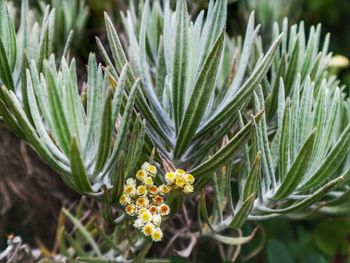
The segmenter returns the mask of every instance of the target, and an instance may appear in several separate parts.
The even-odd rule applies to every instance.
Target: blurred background
[[[50,248],[54,245],[58,216],[62,206],[73,206],[79,202],[79,197],[64,186],[57,175],[40,160],[32,150],[14,136],[4,127],[0,125],[0,251],[5,248],[8,235],[20,235],[24,242],[34,247],[44,246]],[[350,83],[350,70],[347,58],[350,57],[350,0],[236,0],[229,1],[227,28],[229,35],[234,36],[243,34],[250,13],[254,10],[257,21],[262,25],[261,35],[267,44],[271,39],[273,21],[281,23],[284,17],[288,17],[289,25],[303,20],[306,27],[322,23],[322,36],[331,31],[330,49],[337,58],[332,69],[348,87]],[[292,221],[280,219],[263,223],[263,235],[242,248],[243,260],[247,262],[306,262],[349,262],[350,249],[350,214],[346,212],[343,218],[316,218],[310,221]],[[95,1],[91,0],[59,0],[37,1],[33,0],[29,2],[39,20],[43,16],[45,3],[49,4],[56,8],[57,32],[55,45],[58,55],[62,51],[64,43],[72,27],[75,32],[72,41],[71,57],[76,57],[80,70],[81,82],[83,82],[87,58],[90,51],[96,51],[95,36],[99,36],[102,41],[106,39],[104,25],[103,12],[106,11],[113,19],[118,30],[122,30],[120,11],[126,11],[130,1],[114,0]],[[191,12],[194,16],[202,9],[207,7],[208,0],[188,1]],[[211,256],[207,249],[203,257],[216,258],[215,251]],[[11,1],[14,12],[21,1]],[[89,203],[89,210],[98,211],[95,204]],[[186,260],[174,258],[174,262],[186,262]]]

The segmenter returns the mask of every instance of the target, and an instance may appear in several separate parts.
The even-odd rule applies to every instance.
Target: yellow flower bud
[[[150,220],[151,218],[151,213],[148,211],[146,211],[142,213],[139,218],[144,222],[146,222]]]
[[[124,194],[128,195],[129,196],[133,196],[137,193],[136,192],[135,186],[131,185],[125,185],[124,188]]]
[[[180,176],[178,176],[175,181],[175,185],[179,188],[181,188],[185,186],[186,182],[184,178]]]
[[[157,168],[153,165],[149,165],[147,169],[147,173],[148,171],[151,175],[155,176],[157,172]]]
[[[169,185],[173,184],[176,178],[176,174],[173,172],[168,172],[167,174],[166,172],[165,179],[166,181],[168,185]]]
[[[147,177],[146,179],[145,177],[144,184],[148,186],[149,186],[153,185],[153,181],[152,177]]]
[[[147,176],[147,172],[144,170],[139,170],[136,174],[136,178],[140,181],[144,181],[144,180]]]
[[[164,185],[160,185],[158,188],[158,192],[159,190],[160,194],[165,195],[169,193],[170,192],[170,188],[167,186],[163,184]]]
[[[137,197],[136,204],[138,207],[146,207],[149,203],[149,201],[147,197],[139,197],[138,199]]]
[[[119,199],[119,203],[122,205],[125,205],[129,203],[130,201],[129,195],[128,197],[126,194],[122,194]]]
[[[194,189],[192,185],[188,184],[187,185],[186,184],[183,190],[183,191],[185,194],[189,194],[192,193]]]
[[[133,216],[135,212],[135,206],[131,204],[130,204],[126,206],[125,211],[128,215]]]
[[[152,223],[148,223],[143,227],[142,231],[145,236],[149,236],[152,235],[152,234],[154,230],[154,225]]]
[[[193,184],[195,180],[194,176],[191,174],[186,174],[185,177],[186,182],[189,184]]]
[[[147,188],[143,185],[141,185],[137,187],[137,194],[140,196],[145,196],[147,193]]]
[[[176,174],[179,175],[184,175],[186,172],[184,170],[180,169],[176,169]]]

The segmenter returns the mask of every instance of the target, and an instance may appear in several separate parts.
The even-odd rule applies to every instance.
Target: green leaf
[[[309,166],[309,162],[311,158],[311,154],[313,149],[316,131],[314,130],[304,144],[296,158],[293,163],[282,183],[273,198],[277,200],[285,198],[291,194],[298,186],[300,182],[303,178]]]
[[[72,179],[75,185],[77,191],[81,193],[86,193],[91,192],[93,191],[87,175],[86,172],[83,162],[81,158],[81,154],[79,150],[78,145],[77,139],[74,136],[72,139],[70,157],[71,173]]]
[[[339,177],[330,181],[320,188],[301,201],[295,203],[285,208],[277,209],[263,209],[266,211],[274,213],[289,213],[291,212],[305,209],[309,207],[314,203],[323,197],[338,186],[348,181],[350,177],[350,169],[349,169],[345,172]]]
[[[326,158],[316,171],[311,175],[309,180],[301,187],[302,191],[316,187],[323,182],[328,178],[332,178],[332,177],[336,172],[343,162],[350,150],[350,123],[342,133],[340,137],[335,145],[329,153]]]
[[[286,95],[290,95],[289,94],[295,81],[297,73],[298,73],[298,68],[299,50],[299,46],[300,44],[298,39],[297,38],[288,64],[288,65],[286,74],[284,79],[285,85],[285,89]]]
[[[221,58],[224,40],[224,30],[223,30],[211,50],[211,51],[206,59],[200,72],[192,93],[190,101],[185,113],[177,138],[174,153],[175,159],[181,156],[191,142],[201,121],[207,107],[208,102],[213,90],[215,86],[215,80],[217,75],[220,59]]]
[[[205,174],[210,175],[210,172],[214,171],[231,158],[233,158],[234,153],[243,147],[246,142],[250,139],[252,132],[253,121],[251,121],[242,129],[225,145],[210,158],[195,168],[191,169],[190,173],[198,177],[205,176]],[[260,119],[261,115],[262,115],[263,111],[259,113],[253,118]]]
[[[232,117],[232,112],[235,112],[237,110],[250,98],[253,91],[265,76],[272,62],[272,60],[282,38],[281,34],[274,42],[264,57],[261,61],[256,67],[249,78],[237,92],[233,98],[228,101],[225,105],[220,106],[218,110],[200,127],[196,135],[198,137],[205,133],[209,130],[218,126],[226,120]]]
[[[103,188],[102,206],[102,214],[105,221],[106,219],[106,222],[111,223],[113,222],[112,213],[112,209],[111,205],[112,200],[110,199],[110,195],[109,191],[105,185],[103,185],[102,190]]]
[[[70,150],[70,145],[71,135],[68,123],[65,115],[64,110],[62,103],[62,99],[59,92],[58,87],[57,81],[55,78],[51,69],[49,69],[49,66],[46,66],[47,75],[46,73],[48,93],[50,105],[50,110],[53,122],[55,134],[57,134],[57,139],[64,152],[68,154]]]
[[[184,92],[186,88],[187,75],[188,51],[188,14],[186,2],[185,0],[177,0],[176,13],[176,31],[174,47],[174,55],[172,75],[172,88],[173,114],[175,121],[176,130],[178,131],[180,127],[184,110]]]
[[[62,209],[63,212],[74,225],[83,236],[92,248],[95,253],[99,256],[102,256],[100,251],[99,247],[92,236],[82,224],[79,220],[72,215],[71,215],[69,211],[65,209]]]
[[[6,55],[6,52],[2,43],[1,38],[0,41],[0,78],[4,85],[10,90],[14,91],[14,87],[13,80],[10,68],[9,62]]]
[[[246,220],[254,205],[255,197],[255,193],[252,193],[247,199],[243,199],[245,200],[241,206],[238,210],[236,214],[233,216],[233,220],[231,221],[230,226],[237,229],[242,227]]]
[[[286,175],[289,168],[290,162],[290,121],[291,123],[290,117],[291,119],[290,112],[290,99],[288,98],[285,106],[282,125],[280,139],[280,147],[279,152],[280,156],[279,161],[279,169],[280,181],[284,180]]]
[[[253,163],[248,176],[246,182],[244,186],[243,199],[244,201],[248,199],[251,195],[256,193],[257,191],[258,184],[259,180],[260,166],[261,156],[261,152],[258,152],[258,153]]]
[[[94,174],[97,175],[103,167],[107,159],[110,152],[110,148],[113,128],[114,127],[114,123],[112,123],[112,108],[111,104],[110,93],[108,93],[106,97],[105,102],[102,119],[101,129],[100,130],[100,139],[98,145],[98,149],[96,159],[96,165],[94,170]]]
[[[243,237],[229,237],[218,234],[213,234],[212,237],[216,240],[222,243],[233,246],[237,246],[245,244],[251,241],[254,237],[258,229],[258,228],[259,227],[255,228],[249,236]]]

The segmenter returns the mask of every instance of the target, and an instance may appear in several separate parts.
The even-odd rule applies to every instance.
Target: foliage
[[[335,215],[347,213],[349,196],[347,182],[350,176],[350,105],[344,88],[327,69],[332,55],[328,53],[329,35],[321,42],[321,25],[306,30],[303,23],[289,26],[287,19],[272,25],[272,44],[266,45],[259,33],[260,25],[255,26],[254,13],[249,16],[245,37],[231,38],[225,32],[227,0],[210,1],[207,13],[203,11],[194,17],[190,15],[185,0],[176,0],[176,9],[172,11],[170,1],[140,1],[137,6],[131,0],[129,11],[122,14],[125,35],[117,32],[110,18],[105,14],[106,29],[110,53],[105,48],[101,40],[97,37],[97,45],[105,65],[99,64],[94,53],[89,56],[86,84],[79,87],[75,59],[69,59],[70,27],[81,29],[87,14],[83,2],[78,12],[75,0],[56,7],[59,25],[54,26],[54,11],[47,7],[41,25],[31,23],[28,15],[28,2],[23,0],[21,23],[17,33],[5,2],[0,0],[0,114],[4,122],[16,135],[30,144],[47,163],[59,173],[64,182],[78,193],[98,199],[104,221],[113,229],[109,233],[93,223],[99,216],[84,217],[80,206],[74,216],[65,209],[60,219],[68,218],[75,226],[71,232],[66,231],[63,221],[59,224],[56,255],[65,259],[92,262],[143,260],[153,245],[139,230],[132,227],[144,212],[128,189],[135,186],[131,177],[142,160],[150,160],[153,171],[166,174],[164,178],[152,172],[149,180],[158,184],[168,183],[173,172],[181,180],[173,184],[183,192],[194,193],[185,199],[173,190],[163,205],[172,211],[164,226],[164,235],[178,232],[165,251],[180,239],[191,241],[179,254],[183,256],[190,256],[199,239],[208,239],[218,245],[223,258],[237,259],[241,245],[248,243],[259,233],[263,233],[260,227],[252,227],[251,222],[269,220],[275,217],[286,217],[292,220],[308,218],[324,214]],[[281,257],[289,253],[278,241],[270,240],[267,245],[268,258],[279,253]],[[182,183],[181,168],[197,177],[193,190],[192,183],[186,188]],[[316,245],[329,253],[334,251],[317,235],[323,232],[315,230]],[[56,52],[53,43],[62,46],[56,39],[67,39],[62,56]],[[176,212],[186,219],[183,226],[174,223]],[[129,211],[130,206],[141,215],[135,222],[134,213]],[[153,217],[149,215],[144,223],[154,222]],[[144,181],[142,185],[149,191],[150,183]],[[140,172],[147,174],[148,166]]]

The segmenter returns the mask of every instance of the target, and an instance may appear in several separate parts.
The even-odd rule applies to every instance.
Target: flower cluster
[[[170,207],[164,202],[164,198],[171,190],[179,190],[187,194],[192,193],[193,191],[193,184],[195,180],[191,174],[187,174],[184,170],[178,169],[174,172],[170,172],[165,175],[165,184],[158,186],[154,184],[153,180],[157,173],[156,167],[146,162],[142,165],[141,169],[135,174],[136,180],[132,178],[127,179],[123,193],[118,200],[120,204],[125,207],[125,213],[130,216],[137,217],[134,223],[134,227],[142,231],[145,236],[150,237],[154,241],[162,241],[163,233],[160,227],[162,221],[162,217],[167,216],[170,212]]]
[[[164,203],[164,196],[169,193],[170,190],[168,186],[163,184],[157,187],[154,183],[153,180],[157,173],[156,167],[146,162],[142,165],[142,169],[137,172],[136,175],[137,180],[130,178],[126,181],[123,194],[120,196],[119,201],[121,205],[125,206],[125,212],[130,216],[136,216],[137,218],[134,223],[134,227],[142,231],[145,236],[151,237],[153,241],[161,241],[163,234],[160,228],[162,217],[169,215],[170,209],[168,205]]]
[[[180,169],[176,169],[176,171],[174,172],[170,172],[166,173],[165,178],[165,180],[168,186],[172,189],[176,189],[181,191],[185,193],[185,194],[189,194],[193,192],[193,184],[195,180],[194,176],[191,174],[186,173],[184,170]]]

